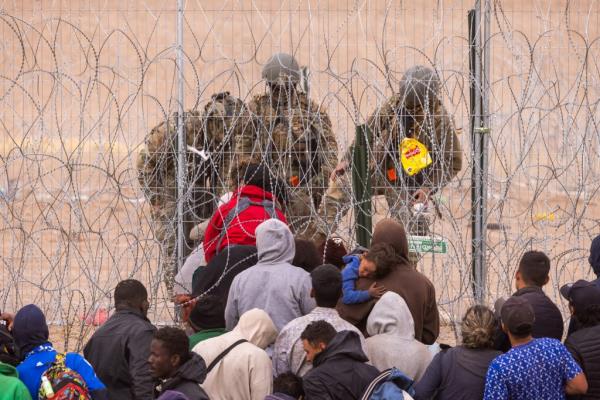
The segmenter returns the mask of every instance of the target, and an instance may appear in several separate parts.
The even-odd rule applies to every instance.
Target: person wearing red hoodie
[[[246,169],[241,185],[233,194],[231,200],[219,207],[211,219],[207,227],[203,244],[204,248],[206,261],[210,262],[214,256],[221,252],[224,248],[234,245],[256,245],[255,229],[265,220],[275,218],[287,224],[286,217],[280,206],[286,204],[286,194],[284,184],[276,179],[263,164],[250,164]]]

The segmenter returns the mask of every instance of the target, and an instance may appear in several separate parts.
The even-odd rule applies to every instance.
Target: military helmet
[[[423,108],[432,107],[438,99],[440,88],[440,81],[438,76],[434,70],[425,66],[418,65],[410,68],[406,71],[401,80],[399,93],[403,101],[404,105],[407,109]]]
[[[266,63],[262,70],[262,78],[270,83],[279,84],[285,84],[290,81],[294,83],[300,82],[301,74],[301,70],[299,64],[293,56],[285,53],[275,53]]]

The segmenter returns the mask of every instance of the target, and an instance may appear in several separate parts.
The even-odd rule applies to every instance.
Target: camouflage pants
[[[323,189],[313,187],[304,186],[295,188],[290,191],[289,202],[286,208],[286,217],[290,226],[296,237],[309,240],[313,240],[316,233],[315,227],[318,225],[314,221],[318,214],[318,205],[322,197]]]
[[[173,290],[174,278],[177,271],[177,262],[176,258],[177,252],[177,222],[176,224],[177,206],[176,201],[172,200],[168,200],[152,206],[152,215],[155,237],[160,244],[160,265],[163,272],[163,278],[169,293]]]

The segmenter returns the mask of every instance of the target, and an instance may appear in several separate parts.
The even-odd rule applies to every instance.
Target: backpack
[[[65,354],[57,353],[55,359],[47,370],[41,376],[42,383],[38,392],[38,400],[45,400],[49,399],[56,400],[91,400],[91,396],[86,383],[80,374],[66,366],[65,361]],[[47,393],[47,386],[50,386],[54,395]]]
[[[11,365],[16,366],[20,363],[18,349],[11,334],[10,334],[6,325],[0,324],[0,361]]]
[[[265,199],[260,202],[251,201],[248,197],[241,196],[238,201],[238,202],[234,208],[230,210],[223,220],[223,225],[220,231],[218,241],[216,247],[216,254],[218,254],[222,251],[221,247],[222,243],[226,236],[229,228],[233,221],[243,212],[251,206],[258,206],[264,208],[272,219],[279,219],[279,216],[277,215],[275,203],[273,201]]]
[[[362,400],[401,400],[405,398],[404,396],[405,392],[411,396],[415,396],[415,391],[413,387],[414,382],[398,369],[394,367],[384,371],[374,379],[368,387],[363,395]]]

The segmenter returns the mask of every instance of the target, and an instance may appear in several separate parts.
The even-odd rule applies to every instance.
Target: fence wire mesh
[[[98,311],[112,308],[112,291],[119,280],[132,276],[143,281],[150,290],[153,322],[171,322],[175,315],[163,277],[173,268],[174,205],[177,201],[175,115],[178,108],[176,57],[176,1],[7,1],[0,2],[0,132],[0,205],[2,254],[0,296],[1,309],[14,310],[27,303],[40,304],[53,324],[59,325],[65,348],[78,349],[91,330]],[[435,183],[437,211],[431,215],[430,234],[447,242],[447,254],[426,253],[418,266],[435,284],[439,305],[450,320],[457,320],[473,300],[471,284],[471,173],[474,155],[469,134],[469,55],[467,13],[473,1],[363,1],[187,0],[184,11],[184,108],[186,112],[188,183],[185,195],[187,231],[213,211],[219,197],[237,182],[243,150],[251,149],[249,156],[267,160],[295,199],[301,199],[297,232],[314,220],[351,247],[355,244],[354,201],[349,180],[341,186],[344,201],[331,222],[318,214],[330,173],[345,156],[354,138],[356,124],[372,123],[398,91],[404,71],[417,64],[433,68],[441,83],[441,108],[423,111],[432,118],[448,115],[463,158],[459,172],[447,184]],[[540,0],[531,2],[491,1],[491,48],[489,161],[486,252],[488,302],[513,290],[512,278],[522,252],[535,248],[547,252],[552,259],[551,283],[546,290],[560,305],[558,286],[589,275],[587,247],[598,231],[599,206],[595,196],[599,186],[600,23],[598,2]],[[304,108],[285,107],[285,128],[278,128],[280,112],[271,111],[274,96],[260,73],[271,56],[280,52],[293,54],[303,68],[297,92],[282,95],[311,105]],[[400,191],[391,182],[386,156],[399,143],[382,139],[375,126],[373,146],[368,149],[374,193],[372,215],[375,223],[404,203]],[[212,96],[225,91],[242,102],[224,108],[249,126],[251,147],[241,145],[239,125],[223,118]],[[312,153],[306,151],[312,144],[289,138],[295,123],[300,131],[323,132]],[[168,133],[151,158],[142,156],[160,129]],[[205,135],[209,124],[220,125],[223,136]],[[442,175],[451,166],[443,162],[438,167]],[[394,169],[399,170],[398,157],[391,157]],[[317,154],[315,159],[292,154]]]

